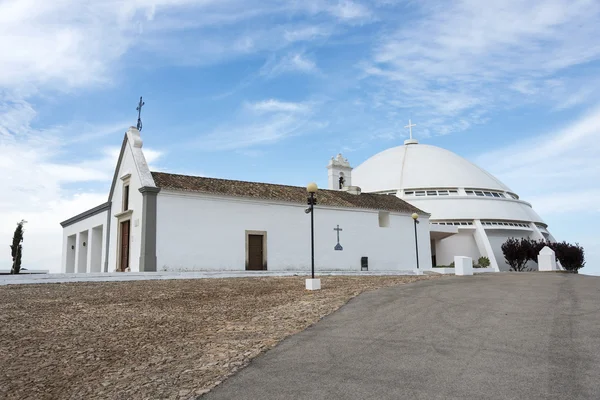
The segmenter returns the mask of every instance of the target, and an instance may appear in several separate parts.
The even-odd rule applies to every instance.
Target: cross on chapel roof
[[[145,101],[144,103],[141,96],[139,102],[139,103],[136,109],[136,111],[138,111],[137,130],[140,131],[142,130],[142,126],[141,115],[142,108],[145,104]]]

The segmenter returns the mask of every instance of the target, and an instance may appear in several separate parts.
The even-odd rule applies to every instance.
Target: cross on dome
[[[410,138],[406,140],[405,140],[404,144],[406,145],[411,144],[418,144],[418,141],[412,137],[412,127],[416,126],[416,124],[412,124],[411,118],[410,120],[409,118],[409,124],[404,127],[409,129]]]
[[[412,124],[410,118],[409,120],[409,124],[404,128],[408,128],[410,132],[410,137],[411,141],[413,139],[412,136],[412,127],[416,126],[416,124]]]

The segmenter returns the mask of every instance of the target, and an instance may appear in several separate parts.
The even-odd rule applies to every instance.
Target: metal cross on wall
[[[340,228],[338,224],[336,229],[335,227],[334,230],[335,231],[337,231],[337,243],[335,247],[334,246],[334,250],[342,251],[343,249],[343,248],[340,244],[340,236],[339,238],[340,233],[343,229]]]
[[[146,104],[142,101],[142,97],[140,97],[139,103],[137,108],[135,109],[138,111],[137,130],[140,131],[142,130],[142,126],[141,115],[142,107]]]

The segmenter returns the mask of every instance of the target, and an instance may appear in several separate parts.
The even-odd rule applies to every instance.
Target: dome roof
[[[373,156],[354,169],[352,173],[353,183],[368,192],[402,189],[407,188],[415,189],[420,188],[468,188],[487,189],[512,192],[507,186],[486,171],[454,153],[435,146],[413,143],[388,149]]]

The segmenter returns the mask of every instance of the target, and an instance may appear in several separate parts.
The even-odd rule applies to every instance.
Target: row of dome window
[[[458,195],[458,190],[454,190],[450,189],[452,190],[431,190],[423,191],[406,191],[403,193],[407,196],[441,196],[454,195]]]
[[[530,225],[525,223],[514,223],[510,222],[490,221],[484,221],[481,223],[485,226],[510,226],[517,227],[530,228]]]
[[[461,221],[454,221],[452,222],[432,222],[432,224],[440,225],[444,225],[465,226],[472,226],[473,224],[473,222],[468,222],[470,221],[465,222]]]
[[[416,196],[420,197],[427,196],[444,196],[459,195],[458,190],[452,189],[447,190],[428,190],[406,191],[404,193],[405,196]],[[470,196],[488,197],[503,198],[508,198],[519,199],[516,195],[510,194],[512,193],[505,194],[501,192],[482,191],[476,190],[466,190],[465,193]],[[394,192],[388,194],[396,194]]]
[[[485,226],[508,226],[528,228],[530,227],[529,224],[523,223],[504,222],[498,221],[484,221],[481,223]],[[441,225],[460,226],[472,226],[474,222],[466,221],[460,221],[442,222],[436,221],[431,224]]]
[[[471,196],[490,197],[503,198],[507,198],[518,199],[518,196],[515,195],[511,193],[507,193],[507,194],[500,192],[483,191],[473,190],[465,190],[466,194]]]

